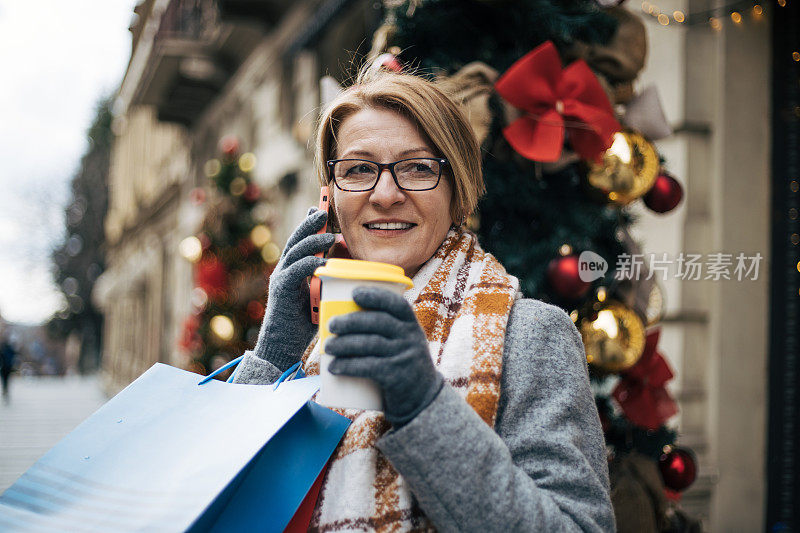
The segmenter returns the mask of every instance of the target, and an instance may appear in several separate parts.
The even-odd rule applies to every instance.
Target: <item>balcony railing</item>
[[[230,20],[234,21],[241,20],[253,21],[256,20],[263,24],[268,28],[275,26],[292,5],[294,0],[217,0],[221,16],[226,20]]]
[[[264,32],[251,24],[239,24],[223,23],[217,0],[172,0],[162,14],[159,27],[153,38],[153,47],[137,90],[136,102],[156,107],[159,120],[191,126],[203,113],[208,106],[220,93],[234,72],[262,37]]]
[[[172,0],[163,14],[159,28],[155,38],[156,42],[165,39],[185,39],[199,41],[210,38],[213,33],[214,29],[218,27],[220,22],[219,12],[215,0]]]

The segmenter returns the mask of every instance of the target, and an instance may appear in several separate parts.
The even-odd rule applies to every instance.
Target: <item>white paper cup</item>
[[[316,400],[319,404],[331,407],[379,410],[383,409],[380,389],[376,383],[370,379],[349,376],[333,375],[328,370],[328,366],[334,358],[324,352],[324,343],[331,335],[328,329],[328,321],[335,316],[361,310],[352,299],[352,291],[358,287],[379,287],[401,295],[414,284],[405,276],[402,268],[382,263],[342,259],[329,259],[324,267],[320,267],[314,274],[322,280],[320,311],[320,342],[323,350],[320,356],[320,371],[321,379],[320,390]]]

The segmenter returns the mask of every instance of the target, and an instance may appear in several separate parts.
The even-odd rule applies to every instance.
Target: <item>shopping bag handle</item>
[[[284,372],[275,383],[273,390],[277,389],[282,382],[288,379],[300,378],[305,377],[305,374],[300,367],[301,361],[298,361]],[[245,356],[243,355],[227,363],[205,377],[197,385],[202,385],[210,381],[217,375],[232,367],[237,366]],[[228,383],[232,382],[235,375],[235,373],[228,379]]]
[[[212,379],[217,375],[234,366],[238,365],[241,360],[243,359],[244,355],[243,355],[227,363],[205,377],[197,385],[202,385]],[[234,376],[232,374],[231,378]]]
[[[285,380],[306,377],[303,371],[300,367],[302,361],[298,361],[284,372],[275,383],[273,390],[276,390],[281,383]]]

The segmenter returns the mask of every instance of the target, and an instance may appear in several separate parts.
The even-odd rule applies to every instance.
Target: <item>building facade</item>
[[[192,189],[206,185],[203,163],[218,155],[218,142],[226,135],[236,135],[244,151],[255,153],[257,163],[251,177],[269,195],[273,240],[282,243],[309,207],[317,202],[318,190],[312,171],[309,139],[321,101],[320,81],[326,74],[341,82],[348,77],[353,60],[367,53],[371,36],[382,16],[381,5],[363,1],[277,1],[257,2],[194,0],[147,0],[137,5],[131,30],[133,43],[132,56],[115,103],[114,143],[109,184],[110,198],[105,228],[108,245],[108,270],[99,281],[93,297],[106,314],[103,372],[109,393],[122,388],[157,361],[186,367],[186,356],[176,347],[184,318],[191,312],[192,266],[177,251],[181,240],[196,233],[205,213],[189,199]]]

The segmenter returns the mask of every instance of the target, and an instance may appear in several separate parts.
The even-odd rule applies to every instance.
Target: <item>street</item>
[[[97,377],[21,377],[12,375],[10,401],[8,405],[0,399],[0,494],[6,489],[41,456],[103,404],[107,400],[101,391]]]

